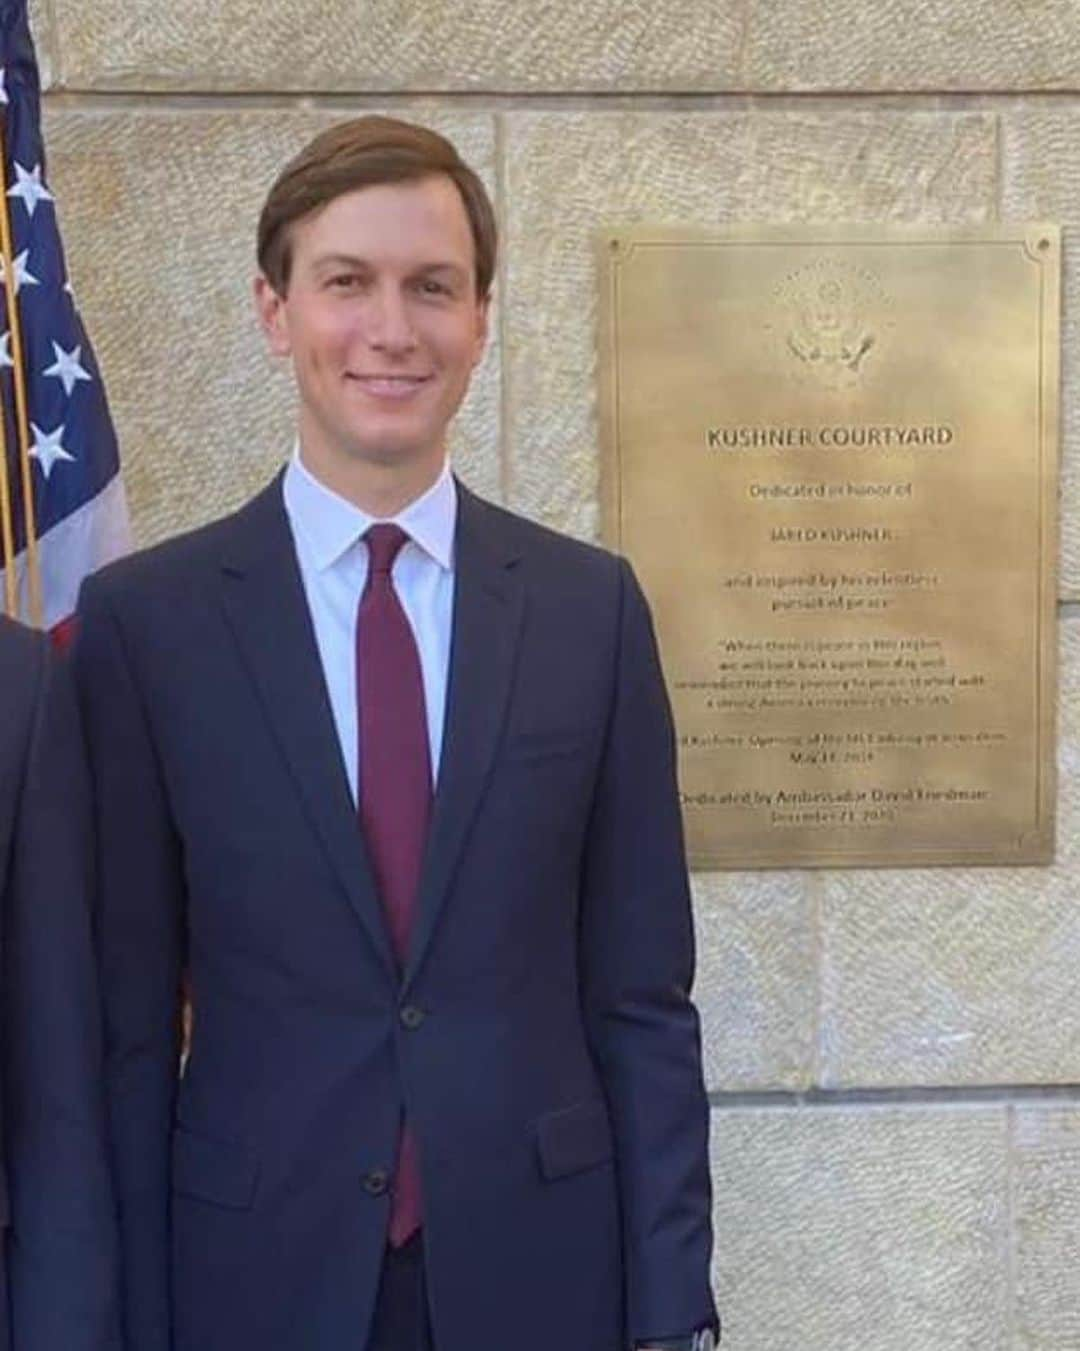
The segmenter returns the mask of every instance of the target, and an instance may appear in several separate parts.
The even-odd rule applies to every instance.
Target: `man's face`
[[[443,175],[413,182],[379,185],[348,192],[291,227],[292,268],[286,297],[278,296],[263,276],[256,281],[256,303],[273,353],[291,356],[301,402],[300,440],[313,465],[343,468],[360,460],[384,465],[438,463],[445,453],[446,428],[465,394],[473,368],[482,355],[487,329],[487,301],[476,296],[474,246],[465,206],[453,182]]]

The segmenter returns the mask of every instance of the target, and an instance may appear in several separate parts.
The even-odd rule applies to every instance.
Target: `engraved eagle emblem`
[[[775,296],[781,312],[766,326],[780,342],[794,368],[792,373],[833,390],[851,386],[860,380],[881,338],[882,312],[888,303],[876,278],[864,269],[832,258],[822,258],[789,274],[776,289]]]

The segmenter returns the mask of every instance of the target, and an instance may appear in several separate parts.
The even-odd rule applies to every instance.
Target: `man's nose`
[[[378,288],[371,297],[366,318],[369,341],[378,349],[391,351],[409,351],[416,345],[416,337],[407,296],[398,285],[388,284]]]

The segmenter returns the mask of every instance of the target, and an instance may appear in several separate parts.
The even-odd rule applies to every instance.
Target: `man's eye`
[[[446,296],[450,294],[450,289],[448,285],[435,279],[430,278],[422,279],[419,285],[422,293],[426,295],[439,296]]]
[[[357,274],[340,274],[332,276],[329,280],[329,286],[335,289],[352,289],[359,285],[360,279]]]

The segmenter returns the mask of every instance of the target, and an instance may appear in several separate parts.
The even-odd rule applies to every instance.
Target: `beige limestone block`
[[[1080,862],[1080,621],[1061,624],[1061,686],[1059,704],[1059,804],[1057,862],[1051,867],[834,872],[823,877],[822,1082],[828,1087],[1076,1083],[1080,1078],[1080,907],[1077,903]]]
[[[74,288],[104,373],[117,430],[138,544],[148,544],[231,510],[260,488],[291,451],[295,429],[292,381],[286,366],[267,357],[254,317],[251,296],[256,218],[266,192],[280,167],[318,128],[348,113],[58,110],[50,110],[47,130],[51,170]],[[499,495],[499,360],[496,342],[484,360],[453,434],[454,461],[466,480],[486,495]],[[493,123],[485,114],[430,116],[429,120],[456,140],[466,157],[490,179],[493,169]]]
[[[1024,1351],[1059,1351],[1080,1346],[1080,1106],[1063,1107],[1025,1107],[1016,1109],[1013,1146],[1013,1182],[1016,1255],[1017,1347]]]
[[[54,28],[46,0],[29,0],[28,15],[38,63],[39,75],[42,89],[46,90],[52,85],[54,68],[53,49]]]
[[[1006,1117],[1005,1108],[832,1107],[713,1111],[712,1147],[716,1229],[716,1289],[728,1351],[938,1351],[1005,1351],[1007,1214]]]
[[[750,90],[955,91],[1074,88],[1080,71],[1076,0],[1027,0],[1021,4],[1000,0],[894,0],[888,4],[868,4],[860,0],[750,0],[743,85]]]
[[[812,1085],[817,977],[815,916],[806,873],[702,873],[693,878],[698,970],[694,992],[702,1020],[706,1084],[713,1091],[801,1090]]]
[[[814,108],[739,112],[522,113],[505,115],[506,244],[505,331],[509,377],[508,448],[511,503],[553,525],[587,538],[596,535],[599,462],[596,404],[596,270],[593,236],[602,227],[634,224],[685,225],[817,221],[964,223],[988,219],[995,202],[996,144],[994,118],[981,113],[859,111]]]
[[[163,5],[154,0],[54,0],[61,32],[65,83],[75,88],[368,91],[671,90],[729,88],[735,86],[745,0],[703,5],[693,0],[667,0],[662,6],[638,0],[594,0],[589,4],[508,5],[497,0],[288,0],[268,5],[252,0],[188,0],[182,5]]]
[[[1064,224],[1064,267],[1062,349],[1062,490],[1060,594],[1080,599],[1080,265],[1075,252],[1080,233],[1080,100],[1070,99],[1064,102],[1035,101],[1006,107],[1002,116],[1002,212],[1008,219],[1047,219]],[[1080,43],[1074,39],[1074,49],[1080,50]]]

